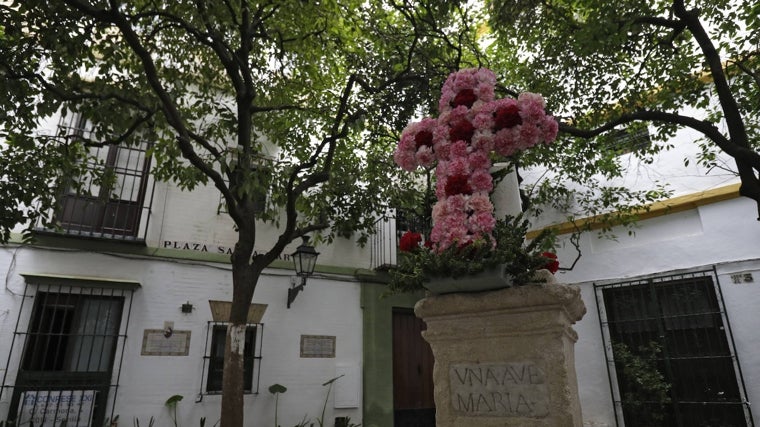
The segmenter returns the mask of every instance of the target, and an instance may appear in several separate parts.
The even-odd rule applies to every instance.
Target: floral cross
[[[492,232],[496,223],[489,195],[493,188],[490,154],[493,150],[500,155],[509,156],[541,143],[549,143],[557,137],[558,124],[554,117],[545,114],[545,103],[541,95],[527,92],[520,94],[516,100],[511,98],[495,99],[494,92],[496,77],[492,71],[484,68],[471,68],[452,73],[442,87],[438,118],[426,118],[408,125],[403,131],[397,148],[394,153],[394,160],[404,170],[413,171],[419,167],[436,168],[436,195],[438,200],[433,209],[433,228],[429,237],[434,249],[440,252],[453,245],[463,246],[482,239],[492,240]]]

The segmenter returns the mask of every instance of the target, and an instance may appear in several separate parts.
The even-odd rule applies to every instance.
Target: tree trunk
[[[251,224],[243,224],[239,230],[239,238],[231,258],[232,268],[233,294],[228,328],[226,334],[222,388],[222,399],[220,419],[220,427],[244,427],[244,363],[245,335],[249,309],[254,292],[261,270],[251,265],[251,256],[253,252],[253,234]]]
[[[244,413],[244,363],[245,335],[247,324],[248,311],[258,276],[254,275],[248,265],[240,266],[233,261],[233,297],[228,328],[226,334],[222,389],[222,399],[220,423],[220,427],[243,427]]]
[[[244,352],[246,323],[230,323],[227,330],[225,346],[223,376],[220,427],[242,427],[244,420],[244,403],[243,399],[244,377]]]

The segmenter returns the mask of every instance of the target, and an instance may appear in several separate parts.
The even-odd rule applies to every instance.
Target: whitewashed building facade
[[[153,417],[156,426],[178,425],[198,425],[203,417],[210,426],[219,420],[223,329],[232,293],[229,255],[237,237],[231,220],[220,208],[220,196],[212,186],[184,192],[173,185],[152,180],[144,146],[122,149],[103,147],[99,156],[116,174],[115,188],[105,192],[93,183],[88,194],[60,194],[61,208],[57,215],[63,231],[37,230],[33,244],[22,243],[17,234],[10,244],[0,246],[0,265],[4,279],[0,294],[0,420],[16,420],[17,425],[59,425],[65,419],[68,426],[103,425],[117,419],[119,425],[148,424]],[[353,242],[341,240],[330,246],[317,246],[319,267],[289,309],[286,298],[296,274],[288,254],[265,271],[258,284],[249,316],[250,324],[246,335],[245,412],[248,426],[274,425],[275,396],[267,390],[276,383],[288,389],[279,395],[278,424],[292,425],[324,416],[325,425],[333,425],[335,419],[362,422],[362,315],[359,301],[361,287],[353,272],[369,268],[369,249],[361,249]],[[277,231],[262,225],[256,249],[267,250]],[[172,407],[165,402],[177,394],[183,398]],[[338,376],[333,385],[322,385]]]

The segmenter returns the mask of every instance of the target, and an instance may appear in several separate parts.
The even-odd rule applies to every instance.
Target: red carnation
[[[472,194],[472,190],[468,182],[469,176],[462,174],[457,175],[453,175],[448,177],[444,188],[446,196],[448,197],[459,194],[463,194],[467,195]]]
[[[422,146],[432,147],[433,143],[433,135],[431,131],[424,130],[417,133],[414,138],[416,145],[416,149],[418,149]]]
[[[559,268],[559,262],[557,259],[557,255],[553,253],[549,252],[543,252],[542,255],[545,259],[546,258],[550,260],[545,264],[543,268],[549,270],[553,275],[557,272]]]
[[[499,108],[494,112],[495,130],[500,130],[506,128],[511,128],[517,125],[522,124],[522,120],[519,114],[519,110],[518,106],[514,105],[510,105],[503,107]]]
[[[401,238],[399,242],[399,250],[403,252],[410,252],[418,248],[422,240],[422,237],[420,233],[413,232],[408,230]]]
[[[472,107],[472,106],[477,99],[477,97],[472,89],[464,89],[458,92],[450,104],[454,109],[458,106],[463,105],[468,108]]]
[[[469,144],[475,131],[473,124],[467,120],[462,120],[455,125],[450,128],[449,133],[450,141],[455,142],[461,140],[465,141]]]

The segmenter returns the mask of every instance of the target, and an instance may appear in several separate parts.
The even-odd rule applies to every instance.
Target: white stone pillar
[[[494,207],[494,214],[496,219],[503,219],[506,215],[517,216],[522,212],[522,206],[519,191],[519,185],[516,172],[512,169],[495,187],[491,197]],[[492,172],[512,167],[507,163],[496,163],[491,168]]]
[[[578,337],[571,325],[582,318],[586,311],[578,287],[555,284],[552,275],[546,283],[508,288],[490,292],[445,294],[427,297],[416,304],[415,313],[427,323],[427,329],[422,335],[430,344],[435,358],[434,375],[434,394],[436,406],[436,427],[580,427],[582,423],[574,361],[574,345]]]

